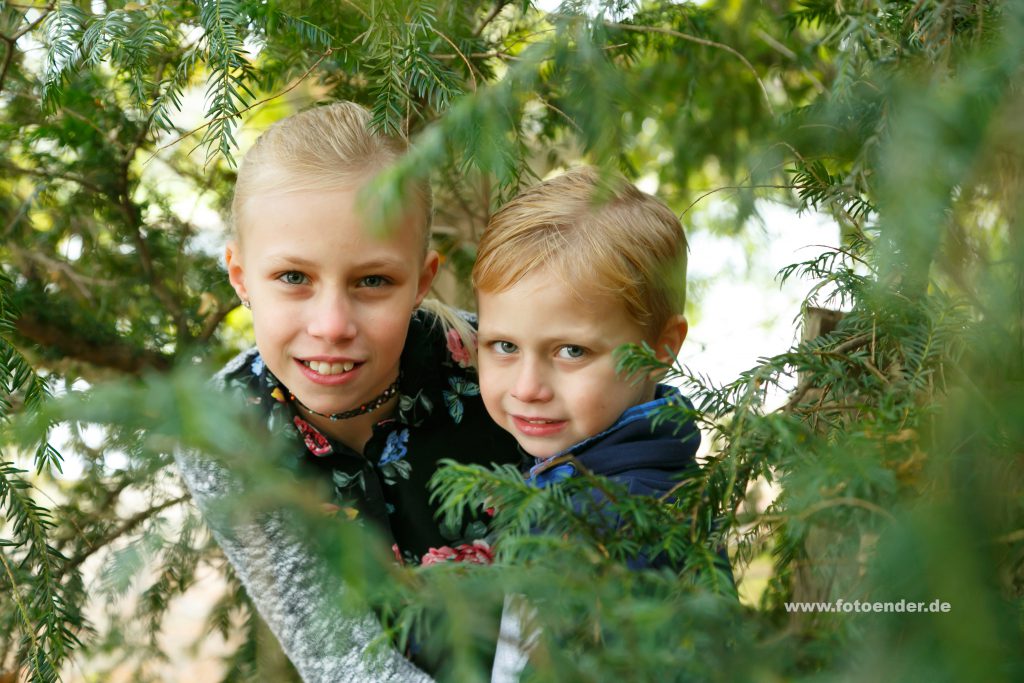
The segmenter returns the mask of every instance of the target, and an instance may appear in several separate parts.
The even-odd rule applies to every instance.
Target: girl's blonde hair
[[[687,247],[684,231],[676,215],[660,200],[643,192],[621,177],[604,174],[594,167],[579,167],[536,185],[517,196],[491,217],[478,248],[478,256],[471,275],[477,291],[502,292],[534,270],[543,266],[581,301],[594,296],[609,296],[623,302],[630,317],[650,334],[657,334],[673,315],[684,312]]]
[[[253,197],[299,191],[329,191],[344,187],[360,186],[372,177],[398,162],[408,149],[408,142],[403,138],[384,135],[372,130],[370,112],[360,105],[352,102],[343,101],[312,108],[279,121],[263,133],[245,156],[238,172],[232,204],[233,227],[237,238],[244,223],[246,202]],[[432,195],[428,180],[424,180],[409,187],[410,206],[422,211],[424,246],[428,245],[432,210]]]
[[[340,188],[360,187],[369,179],[397,163],[408,150],[408,140],[382,134],[372,129],[370,111],[353,102],[344,101],[312,108],[279,121],[263,133],[245,156],[239,168],[231,208],[234,239],[242,240],[246,206],[249,198],[300,191],[334,191]],[[428,179],[409,185],[407,194],[409,206],[420,212],[424,256],[429,248],[432,213],[432,194]],[[472,327],[450,307],[438,301],[427,299],[420,306],[435,315],[446,332],[452,328],[459,333],[468,349],[474,349]]]

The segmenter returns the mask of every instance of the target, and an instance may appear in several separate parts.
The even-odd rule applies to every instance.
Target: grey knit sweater
[[[241,483],[220,465],[194,452],[178,452],[175,456],[180,472],[196,503],[204,513],[214,536],[230,562],[260,614],[280,642],[284,651],[306,683],[350,683],[391,682],[427,683],[433,680],[392,648],[376,648],[372,655],[367,652],[369,645],[382,636],[381,625],[369,611],[358,614],[344,613],[345,586],[333,579],[323,559],[291,531],[282,514],[263,516],[260,522],[230,523],[213,513],[217,502],[240,489]],[[236,368],[230,363],[214,380],[214,386],[223,384],[222,377]]]

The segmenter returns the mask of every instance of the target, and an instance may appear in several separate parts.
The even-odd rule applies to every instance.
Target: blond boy
[[[490,416],[515,437],[522,449],[537,459],[528,477],[540,487],[587,470],[625,483],[631,493],[657,496],[668,492],[693,463],[700,436],[693,424],[652,423],[653,412],[669,402],[689,403],[674,388],[659,384],[653,375],[628,378],[616,372],[615,349],[625,344],[647,342],[663,362],[675,359],[688,330],[683,311],[685,296],[686,239],[680,221],[664,203],[622,179],[604,176],[594,168],[579,168],[543,182],[519,195],[493,216],[482,239],[473,275],[480,310],[478,347],[481,393]]]

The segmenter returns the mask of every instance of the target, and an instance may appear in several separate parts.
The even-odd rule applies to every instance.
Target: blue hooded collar
[[[700,434],[692,418],[685,421],[663,420],[655,424],[654,417],[660,408],[670,405],[677,405],[693,411],[692,403],[675,388],[667,385],[658,385],[655,400],[628,409],[607,429],[574,445],[562,452],[535,464],[528,472],[527,479],[533,486],[544,487],[573,476],[582,469],[591,473],[623,480],[637,493],[655,493],[667,491],[677,483],[680,473],[696,465],[695,454],[700,442]]]

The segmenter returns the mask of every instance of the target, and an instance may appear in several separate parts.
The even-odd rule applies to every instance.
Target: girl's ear
[[[420,305],[427,294],[439,268],[439,254],[434,250],[429,250],[425,258],[418,283],[416,299],[416,306]]]
[[[225,259],[229,280],[239,298],[243,301],[247,301],[249,298],[245,284],[244,270],[241,256],[240,245],[234,241],[229,241],[225,250]]]
[[[663,327],[653,347],[658,360],[665,363],[670,363],[674,362],[687,335],[688,325],[686,318],[680,313],[669,318]]]

